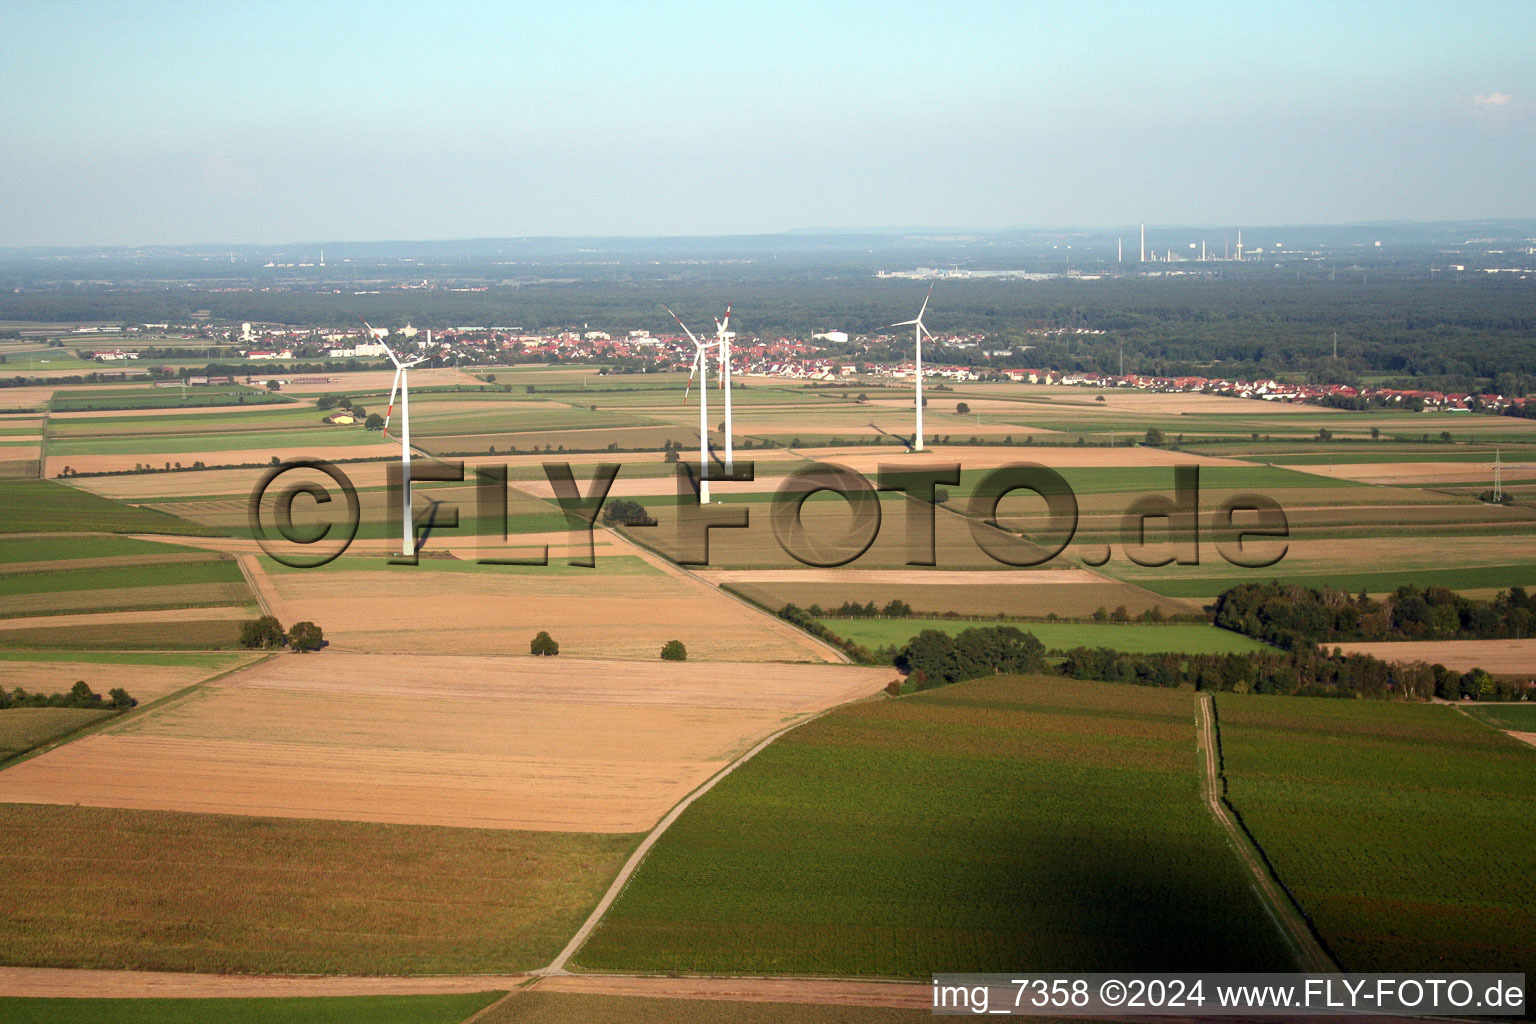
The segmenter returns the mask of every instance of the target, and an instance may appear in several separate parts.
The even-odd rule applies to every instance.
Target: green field
[[[1526,703],[1515,705],[1493,705],[1467,706],[1462,709],[1474,718],[1498,729],[1522,732],[1536,732],[1536,704]]]
[[[172,998],[132,999],[0,997],[0,1024],[210,1024],[418,1024],[458,1024],[500,998],[505,993],[487,992],[471,994],[297,998]]]
[[[63,460],[72,455],[185,455],[180,459],[171,459],[190,465],[194,457],[205,453],[295,447],[324,447],[338,445],[384,445],[391,442],[378,431],[371,431],[356,427],[330,427],[319,423],[318,416],[311,429],[270,430],[251,433],[235,430],[192,434],[108,436],[51,440],[48,446],[49,459]]]
[[[846,705],[787,734],[721,782],[685,812],[657,844],[575,959],[584,970],[723,972],[927,977],[932,971],[1071,970],[1283,970],[1290,962],[1200,794],[1190,693],[1035,677],[995,677],[890,700]]]
[[[207,561],[177,562],[33,572],[0,573],[0,598],[22,595],[159,586],[189,586],[214,583],[243,583],[243,577],[238,566],[232,559],[215,557]]]
[[[1363,591],[1373,594],[1390,592],[1403,585],[1442,586],[1455,590],[1498,588],[1536,585],[1536,564],[1513,564],[1500,566],[1425,568],[1408,570],[1342,571],[1335,573],[1275,573],[1274,568],[1252,570],[1243,575],[1188,577],[1158,577],[1134,578],[1134,583],[1165,596],[1184,598],[1214,597],[1227,589],[1245,583],[1278,582],[1317,588],[1328,587],[1356,593]]]
[[[0,847],[0,961],[12,965],[245,973],[457,974],[530,970],[548,963],[581,923],[638,839],[634,836],[450,828],[0,803],[0,830],[13,840]]]
[[[147,622],[37,627],[22,629],[0,630],[0,651],[206,651],[231,650],[238,647],[240,622],[233,620],[202,620],[182,618],[168,613],[164,620]]]
[[[45,537],[0,537],[0,564],[86,559],[174,553],[181,554],[196,550],[182,546],[148,541],[126,536],[83,536],[53,535]]]
[[[115,712],[104,710],[65,708],[13,708],[0,709],[0,759],[8,758],[37,746],[57,736],[63,735],[107,717],[111,717]]]
[[[476,1024],[677,1024],[917,1024],[934,1019],[928,1010],[794,1003],[768,1003],[727,1000],[698,1000],[621,996],[607,996],[534,990],[520,991],[480,1019]],[[1036,1024],[1049,1024],[1050,1018],[1034,1018]]]
[[[1240,652],[1266,649],[1264,645],[1248,637],[1212,626],[1180,623],[1155,625],[1018,622],[1007,623],[948,619],[873,619],[828,617],[821,620],[835,633],[873,650],[883,647],[899,647],[924,629],[937,629],[954,635],[968,628],[1004,624],[1032,633],[1050,650],[1080,647],[1104,647],[1135,653],[1180,652],[1195,654]]]
[[[51,412],[66,412],[107,410],[162,409],[240,405],[288,404],[292,400],[266,389],[236,385],[214,386],[187,386],[185,392],[179,387],[125,387],[82,390],[65,390],[55,394],[48,404]]]
[[[1524,882],[1536,873],[1536,750],[1443,707],[1402,703],[1283,698],[1223,693],[1216,696],[1223,760],[1230,802],[1337,958],[1349,971],[1524,971],[1536,960],[1536,892]]]
[[[217,535],[217,531],[152,510],[133,506],[48,480],[6,480],[0,483],[0,533],[67,532],[140,533],[198,535]]]

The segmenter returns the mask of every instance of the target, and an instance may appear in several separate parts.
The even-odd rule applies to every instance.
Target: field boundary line
[[[1303,971],[1319,973],[1340,973],[1342,968],[1325,946],[1294,897],[1275,874],[1273,866],[1226,797],[1226,781],[1222,765],[1213,698],[1207,691],[1197,695],[1198,742],[1203,749],[1202,791],[1208,807],[1225,832],[1236,853],[1250,871],[1256,893]]]
[[[825,709],[772,733],[716,773],[676,804],[645,837],[630,856],[587,919],[550,964],[546,967],[532,973],[542,976],[558,976],[569,974],[566,965],[587,939],[625,888],[652,848],[662,835],[692,803],[712,789],[715,785],[784,734],[830,713],[836,707]]]
[[[258,583],[255,577],[259,573],[265,581],[265,574],[255,562],[256,555],[236,554],[234,558],[243,578],[254,596],[263,615],[270,616],[274,614],[268,601],[262,585]]]

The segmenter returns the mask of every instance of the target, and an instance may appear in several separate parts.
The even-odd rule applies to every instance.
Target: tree
[[[327,395],[320,398],[317,402],[317,408],[321,410],[328,410],[336,407],[338,403],[338,399],[334,396]]]
[[[540,631],[530,643],[530,654],[537,656],[556,656],[559,652],[559,645],[550,635],[547,631]]]
[[[289,631],[289,644],[297,652],[302,653],[312,650],[318,650],[324,645],[322,628],[309,621],[304,621],[294,624]]]
[[[281,386],[280,382],[275,379],[267,381],[265,386],[271,391],[279,391]]]
[[[282,646],[285,640],[284,629],[274,616],[262,616],[256,619],[246,621],[241,625],[240,642],[243,647],[269,649]]]
[[[667,642],[661,650],[660,656],[661,660],[676,661],[684,661],[687,657],[686,647],[681,641],[673,639]]]
[[[124,688],[119,687],[111,689],[108,694],[110,707],[119,708],[130,708],[137,705],[137,700],[131,697]]]
[[[971,411],[967,402],[957,402],[956,411],[958,415],[967,415]]]
[[[376,413],[372,413],[367,416],[365,423],[365,428],[371,431],[384,429],[384,422],[383,417]]]
[[[611,527],[626,525],[655,525],[644,506],[637,501],[629,499],[614,499],[604,504],[602,516],[604,525]]]
[[[1166,439],[1164,432],[1159,428],[1155,427],[1151,427],[1146,431],[1145,438],[1145,445],[1153,447],[1160,447],[1165,443]]]
[[[670,464],[677,463],[679,460],[678,452],[674,449],[670,449],[665,453],[664,462]]]

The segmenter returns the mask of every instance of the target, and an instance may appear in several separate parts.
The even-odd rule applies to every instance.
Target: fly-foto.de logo
[[[960,463],[880,464],[873,480],[847,466],[817,461],[784,475],[770,498],[767,514],[775,543],[787,555],[805,566],[825,568],[847,565],[870,551],[889,517],[904,520],[906,566],[938,567],[936,531],[941,489],[961,485]],[[1263,568],[1276,564],[1288,553],[1289,523],[1282,506],[1264,494],[1232,494],[1202,519],[1198,465],[1174,466],[1172,493],[1148,493],[1135,498],[1118,518],[1118,540],[1125,557],[1140,566],[1200,565],[1203,528],[1221,558],[1236,567]],[[359,538],[364,508],[352,479],[332,462],[302,458],[272,466],[258,481],[247,500],[250,532],[268,556],[291,568],[318,568],[338,558]],[[1060,472],[1035,462],[1017,462],[987,470],[971,489],[962,513],[977,549],[999,564],[1021,568],[1042,565],[1062,555],[1077,535],[1081,516],[1076,494]],[[743,503],[702,501],[699,472],[689,464],[676,465],[672,552],[678,565],[708,567],[712,531],[750,529],[753,508]],[[569,462],[543,462],[541,468],[570,530],[568,565],[595,567],[594,529],[623,464],[597,463],[587,481],[578,481]],[[411,483],[397,463],[386,464],[385,536],[403,538],[389,559],[394,564],[416,565],[427,535],[462,528],[459,504],[435,499],[419,513],[411,503]],[[508,544],[508,469],[504,463],[473,467],[475,536],[491,549]],[[1044,502],[1045,516],[1026,537],[999,524],[999,508],[1006,497],[1029,492]],[[811,527],[803,513],[807,499],[826,494],[842,500],[848,509],[837,530]],[[463,461],[441,461],[413,467],[415,482],[466,483]],[[527,555],[484,554],[475,561],[489,565],[548,565],[548,544]],[[1087,565],[1103,565],[1114,555],[1110,543],[1080,543],[1072,555]],[[752,483],[756,464],[738,461],[731,472],[709,472],[706,482]],[[882,493],[905,495],[897,517],[882,511]],[[661,528],[655,519],[629,519],[626,528]]]

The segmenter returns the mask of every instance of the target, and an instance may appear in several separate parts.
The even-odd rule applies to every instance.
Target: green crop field
[[[147,533],[159,534],[216,535],[216,531],[166,514],[125,504],[49,480],[7,480],[0,484],[0,533],[63,532]]]
[[[1536,892],[1523,882],[1536,874],[1536,750],[1443,707],[1414,704],[1268,697],[1222,693],[1216,697],[1228,798],[1274,867],[1345,968],[1352,971],[1523,971],[1536,961]]]
[[[320,423],[317,418],[312,428],[306,429],[272,430],[253,433],[237,431],[166,435],[130,436],[115,435],[83,438],[66,438],[49,442],[49,459],[63,459],[73,455],[184,455],[189,457],[178,460],[190,465],[193,456],[204,453],[308,446],[320,448],[337,445],[383,445],[391,442],[380,433],[358,427],[331,427]]]
[[[17,572],[0,574],[0,598],[22,595],[157,586],[189,586],[212,583],[244,583],[237,563],[227,557],[208,561],[178,562],[34,572]]]
[[[1238,652],[1267,649],[1262,644],[1248,637],[1209,625],[1180,623],[1156,625],[1124,624],[1096,624],[1021,622],[1005,623],[948,619],[873,619],[828,617],[821,620],[835,633],[874,650],[884,646],[899,647],[923,629],[937,629],[954,635],[971,627],[1006,624],[1034,634],[1049,649],[1069,649],[1081,646],[1102,647],[1135,653],[1180,652],[1194,654]]]
[[[548,963],[580,924],[637,841],[635,836],[431,827],[0,803],[0,829],[12,839],[0,851],[0,961],[12,965],[250,973],[442,974],[530,970]]]
[[[1071,970],[1282,970],[1290,965],[1238,862],[1200,798],[1193,701],[1189,693],[1034,677],[995,677],[886,701],[849,704],[787,734],[719,783],[664,833],[575,960],[589,970],[869,975],[925,978],[933,971]]]
[[[115,712],[104,710],[65,708],[13,708],[0,709],[0,759],[7,758],[106,717],[110,717]]]
[[[1464,706],[1463,710],[1473,717],[1497,729],[1524,732],[1536,732],[1536,704],[1527,703],[1514,705],[1484,705]]]
[[[0,1024],[232,1024],[458,1024],[502,997],[502,992],[445,995],[267,998],[167,998],[133,999],[0,997]]]
[[[1185,598],[1214,597],[1225,590],[1243,583],[1279,582],[1311,587],[1330,587],[1351,592],[1386,593],[1404,585],[1441,586],[1457,590],[1536,585],[1536,564],[1429,569],[1363,571],[1328,573],[1276,573],[1277,566],[1218,576],[1160,578],[1151,575],[1133,580],[1140,586],[1166,596]]]
[[[0,662],[37,662],[41,664],[71,662],[109,664],[200,667],[216,670],[225,669],[253,656],[252,651],[241,654],[159,652],[53,651],[29,652],[28,651],[0,651]]]
[[[55,412],[148,409],[242,405],[287,404],[291,399],[265,389],[242,386],[205,386],[188,386],[184,394],[180,387],[128,387],[61,391],[50,400],[49,409]]]
[[[52,535],[44,537],[0,537],[0,564],[106,558],[161,554],[184,554],[197,550],[177,545],[147,541],[125,536],[86,536]]]
[[[917,1024],[934,1019],[928,1010],[797,1003],[769,1003],[711,999],[700,1000],[546,992],[537,988],[519,992],[480,1018],[475,1024],[673,1024]],[[1054,1024],[1050,1018],[1034,1018],[1035,1024]]]
[[[238,645],[240,622],[231,620],[200,620],[174,616],[168,613],[164,620],[132,623],[113,623],[0,630],[0,650],[25,651],[211,651],[236,649]]]

